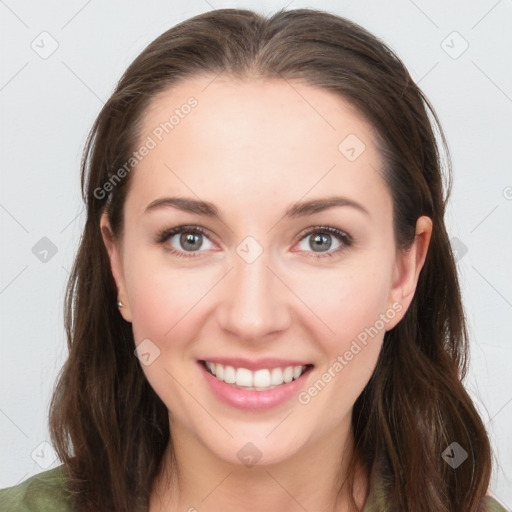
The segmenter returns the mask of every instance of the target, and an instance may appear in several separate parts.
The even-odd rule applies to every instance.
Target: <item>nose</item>
[[[236,256],[233,269],[228,274],[225,279],[222,302],[217,311],[217,317],[220,327],[239,339],[252,342],[264,339],[270,335],[275,335],[287,329],[291,320],[290,307],[289,303],[291,292],[277,275],[276,269],[271,268],[265,252],[255,261],[249,263]]]

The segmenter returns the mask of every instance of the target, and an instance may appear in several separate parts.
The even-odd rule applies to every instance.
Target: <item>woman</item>
[[[247,10],[222,9],[191,18],[161,35],[131,64],[95,122],[86,147],[82,173],[87,222],[68,288],[66,320],[70,352],[53,397],[50,414],[51,441],[64,464],[0,493],[0,503],[19,511],[28,506],[77,511],[312,510],[504,511],[488,494],[492,458],[486,429],[461,381],[466,371],[467,338],[456,270],[443,219],[446,198],[435,129],[447,149],[435,112],[394,53],[362,28],[333,14],[306,9],[279,12],[267,19]]]

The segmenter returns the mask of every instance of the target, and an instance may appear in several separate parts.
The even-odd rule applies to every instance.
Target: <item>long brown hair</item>
[[[402,321],[386,334],[375,372],[355,403],[352,418],[355,446],[348,482],[352,491],[356,459],[362,463],[371,487],[382,483],[386,511],[453,511],[476,512],[491,480],[491,451],[486,429],[462,383],[467,367],[467,337],[456,268],[444,222],[445,205],[451,183],[450,159],[446,141],[434,110],[393,51],[361,27],[336,15],[313,9],[282,10],[267,18],[249,10],[221,9],[190,18],[157,37],[130,65],[95,121],[86,144],[82,165],[82,194],[87,207],[87,221],[67,288],[65,315],[69,355],[60,375],[50,406],[49,422],[52,441],[68,472],[78,511],[147,511],[152,483],[161,468],[164,451],[170,440],[167,409],[148,382],[135,355],[131,325],[123,320],[116,306],[117,294],[99,227],[101,213],[106,210],[116,238],[122,235],[123,206],[130,181],[129,172],[105,193],[105,184],[126,164],[137,145],[144,111],[156,94],[195,74],[223,74],[242,79],[299,79],[335,94],[352,104],[376,129],[385,166],[383,173],[393,199],[396,246],[406,250],[414,240],[416,219],[424,214],[433,220],[433,234],[414,298]],[[468,459],[455,469],[444,461],[441,453],[455,440],[468,453]]]

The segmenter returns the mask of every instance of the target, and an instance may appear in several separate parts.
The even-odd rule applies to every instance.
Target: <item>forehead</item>
[[[284,194],[293,202],[308,194],[313,196],[336,192],[349,195],[382,194],[384,185],[380,172],[381,164],[372,127],[354,107],[335,94],[297,80],[237,80],[226,77],[205,76],[188,79],[158,94],[151,102],[144,115],[139,142],[151,141],[152,148],[136,167],[132,184],[136,193],[146,204],[164,191],[204,197],[216,202],[225,200],[227,195],[236,202],[235,194],[272,200],[284,199]]]
[[[373,128],[347,100],[327,90],[319,88],[300,80],[236,79],[221,75],[217,77],[205,75],[187,79],[155,96],[144,114],[142,134],[154,133],[159,138],[172,133],[176,142],[183,136],[191,136],[189,128],[193,128],[194,136],[198,143],[210,140],[216,144],[230,142],[230,146],[242,147],[247,150],[254,148],[257,142],[266,141],[272,149],[299,142],[318,147],[323,143],[323,149],[328,148],[339,151],[338,144],[341,138],[351,133],[363,139],[373,138]],[[161,126],[171,119],[170,126]],[[191,100],[196,105],[190,108]]]

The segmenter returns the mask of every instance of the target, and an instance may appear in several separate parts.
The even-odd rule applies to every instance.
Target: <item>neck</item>
[[[351,512],[347,475],[348,465],[353,449],[352,431],[348,422],[343,436],[338,430],[329,436],[309,445],[285,460],[273,464],[246,466],[225,461],[219,458],[193,435],[186,427],[174,424],[171,430],[172,441],[168,446],[162,462],[162,468],[153,486],[150,501],[149,512],[205,511],[212,512],[239,509],[249,512],[265,510],[270,512],[316,510]],[[367,483],[362,467],[358,464],[354,480],[354,498],[359,509],[363,506]]]

